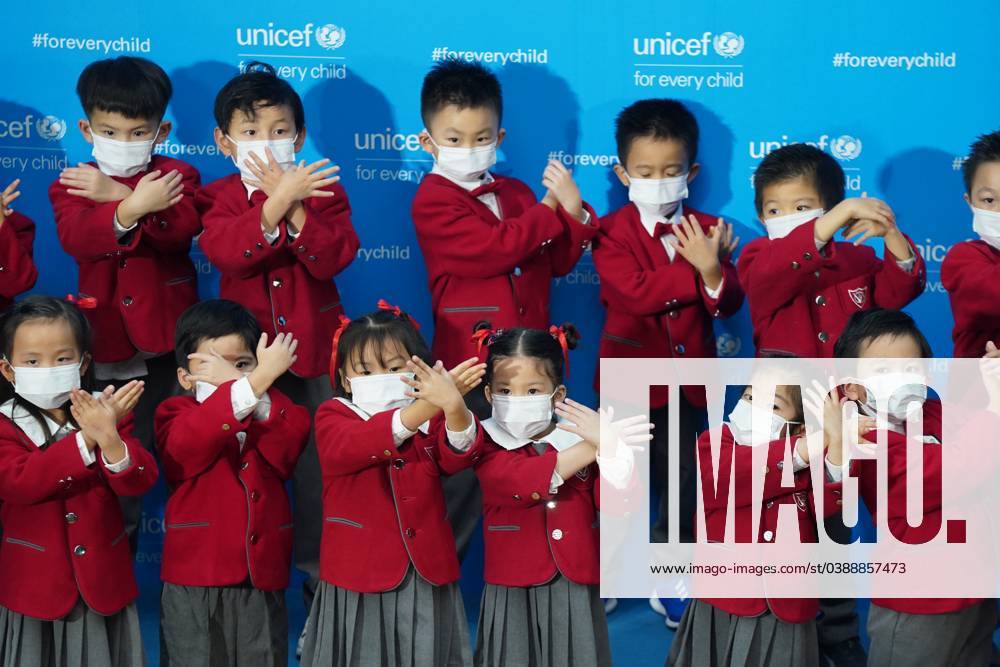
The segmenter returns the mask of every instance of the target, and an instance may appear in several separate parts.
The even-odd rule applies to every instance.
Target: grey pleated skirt
[[[0,607],[0,663],[5,667],[138,667],[146,665],[142,642],[139,619],[135,604],[131,604],[114,615],[104,616],[90,609],[81,598],[67,616],[55,621],[40,620]]]
[[[318,667],[437,667],[466,666],[471,664],[468,625],[461,595],[457,584],[434,586],[419,576],[411,565],[400,586],[384,593],[358,593],[321,581],[310,611],[301,661],[301,666]]]
[[[605,610],[597,587],[577,584],[559,575],[548,583],[531,587],[509,587],[487,584],[483,593],[478,623],[475,665],[497,667],[603,667],[612,664]]]
[[[256,589],[248,583],[233,586],[211,587],[187,586],[164,583],[161,596],[160,633],[160,667],[223,666],[286,667],[288,651],[288,627],[284,591],[270,592]]]
[[[726,667],[763,666],[813,667],[820,665],[818,642],[815,620],[800,624],[783,622],[768,611],[757,617],[745,617],[734,615],[696,599],[687,607],[676,632],[666,664],[670,666],[697,667]]]

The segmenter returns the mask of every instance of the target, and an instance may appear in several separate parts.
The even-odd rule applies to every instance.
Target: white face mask
[[[927,390],[922,376],[915,373],[892,372],[877,374],[864,379],[864,385],[868,391],[864,404],[873,416],[877,414],[877,407],[876,398],[881,399],[882,405],[886,406],[888,420],[897,425],[905,423],[909,406],[913,406],[911,410],[916,411],[921,409],[927,397]]]
[[[1000,212],[976,208],[972,206],[973,216],[973,230],[979,235],[981,239],[1000,251]]]
[[[414,373],[390,373],[349,378],[351,395],[351,401],[358,407],[371,416],[388,410],[405,407],[415,400],[404,393],[410,388],[400,380],[404,377],[414,379]]]
[[[492,395],[492,417],[495,422],[511,435],[519,439],[529,439],[547,428],[552,422],[553,411],[552,398],[555,393],[547,395],[519,396],[512,396]]]
[[[428,136],[431,142],[437,149],[436,163],[438,167],[456,180],[465,181],[473,181],[479,179],[491,167],[496,164],[497,158],[496,154],[497,148],[496,141],[488,145],[473,148],[453,147],[442,147],[435,142],[428,131]]]
[[[239,170],[243,181],[258,181],[257,177],[246,164],[252,163],[251,153],[255,154],[264,164],[268,162],[266,151],[268,147],[282,170],[286,170],[295,164],[295,144],[298,135],[289,139],[267,140],[251,140],[237,141],[227,134],[226,136],[236,147],[236,156],[229,156]]]
[[[71,364],[45,368],[25,367],[13,367],[14,375],[14,390],[19,396],[40,408],[46,410],[60,407],[68,401],[72,390],[80,387],[80,376],[81,362]]]
[[[688,173],[679,176],[660,179],[629,178],[629,198],[637,207],[654,215],[667,215],[677,208],[677,204],[688,197]]]
[[[790,422],[772,411],[760,409],[748,400],[741,398],[729,415],[729,427],[737,444],[749,446],[765,445],[780,438],[783,430],[787,425],[798,422]]]
[[[813,209],[811,210],[798,212],[768,219],[764,223],[768,237],[773,240],[783,238],[802,225],[825,214],[825,209]]]
[[[92,155],[101,171],[109,176],[124,177],[130,177],[144,170],[150,162],[154,144],[159,132],[159,128],[153,139],[142,141],[121,141],[103,137],[91,130],[91,137],[93,141]]]

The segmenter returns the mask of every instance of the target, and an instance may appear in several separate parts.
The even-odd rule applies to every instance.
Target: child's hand
[[[114,408],[107,403],[107,395],[103,394],[98,398],[92,397],[89,392],[75,388],[70,395],[71,404],[70,408],[72,416],[79,426],[83,435],[88,448],[92,451],[97,446],[113,446],[115,441],[120,442],[120,437],[117,431],[117,422]]]
[[[555,160],[550,160],[543,173],[542,185],[548,189],[556,200],[571,216],[580,221],[584,219],[584,213],[581,194],[577,185],[573,179],[571,172],[561,163]]]
[[[155,170],[141,177],[130,195],[125,198],[118,207],[119,224],[124,227],[128,227],[140,218],[150,213],[162,211],[175,205],[183,199],[183,189],[182,174],[175,169],[162,176],[160,170]]]
[[[586,442],[596,448],[599,447],[601,435],[601,424],[600,415],[589,407],[567,398],[555,404],[555,413],[568,422],[558,422],[557,428],[564,431],[578,435]]]
[[[66,168],[60,173],[59,182],[66,187],[68,194],[84,197],[96,202],[103,203],[123,200],[132,194],[132,189],[110,177],[91,165],[84,163],[79,163],[76,167]]]
[[[717,232],[706,236],[694,215],[682,219],[681,223],[674,225],[673,230],[678,239],[669,241],[675,250],[697,270],[708,287],[715,290],[721,282],[722,276],[719,257],[721,244],[721,235]]]
[[[831,376],[828,387],[824,387],[819,381],[814,380],[812,387],[806,387],[801,394],[805,412],[823,425],[823,445],[828,459],[835,464],[840,464],[843,459],[843,425],[842,404],[838,394],[838,383]],[[858,430],[851,444],[856,447],[858,443],[864,442],[864,436],[876,427],[876,420],[863,414],[859,413],[857,417]],[[803,460],[808,462],[809,458],[806,440],[802,438],[798,451]]]
[[[307,165],[304,160],[282,172],[274,188],[273,197],[289,205],[310,197],[332,197],[336,193],[322,189],[339,181],[340,177],[335,175],[340,169],[339,165],[323,169],[331,160],[322,159]]]
[[[266,161],[253,152],[249,153],[251,158],[244,163],[256,177],[256,181],[249,181],[248,184],[261,190],[270,197],[276,190],[284,171],[275,158],[270,148],[265,147],[265,153]]]
[[[861,236],[854,243],[858,245],[872,236],[884,236],[886,231],[895,227],[895,216],[890,207],[884,202],[874,198],[869,198],[864,194],[860,197],[846,199],[836,206],[833,210],[844,216],[842,236],[846,239],[856,235]]]
[[[297,359],[296,351],[298,342],[291,333],[278,333],[269,347],[267,333],[262,333],[256,351],[258,366],[250,373],[249,380],[255,394],[260,397],[269,389],[271,385],[293,365]]]
[[[479,385],[485,375],[486,363],[479,363],[479,357],[473,357],[464,361],[449,371],[453,381],[460,394],[464,396]]]
[[[17,189],[20,183],[20,179],[16,179],[6,187],[0,194],[0,227],[5,222],[7,217],[13,213],[11,206],[12,202],[20,196],[21,192]]]
[[[465,409],[464,402],[452,376],[444,368],[442,362],[436,362],[433,368],[429,366],[421,359],[415,355],[407,363],[407,369],[415,374],[414,378],[403,377],[401,381],[408,385],[411,389],[406,392],[407,396],[417,399],[421,399],[441,409],[447,413]]]
[[[188,355],[189,362],[194,361],[200,362],[197,371],[189,374],[189,381],[194,382],[205,382],[217,387],[229,381],[237,380],[243,377],[243,373],[230,362],[220,355],[213,347],[209,353],[192,353]],[[190,364],[193,372],[194,365]]]
[[[653,426],[643,414],[619,420],[614,420],[614,411],[612,407],[596,412],[589,408],[569,399],[556,405],[556,414],[572,423],[560,422],[557,427],[568,432],[575,433],[599,448],[602,441],[613,450],[613,455],[617,455],[618,448],[625,446],[641,451],[652,438],[651,430]]]
[[[138,380],[132,380],[121,387],[116,391],[111,384],[106,388],[102,394],[102,398],[113,411],[115,415],[116,423],[118,423],[132,412],[144,391],[144,381]]]
[[[734,237],[733,225],[726,223],[722,218],[718,218],[718,223],[710,228],[709,237],[719,236],[719,246],[718,255],[720,263],[728,260],[736,249],[740,241],[740,237]]]
[[[559,203],[557,199],[551,190],[546,190],[546,192],[541,202],[541,203],[549,208],[554,211],[558,208]]]

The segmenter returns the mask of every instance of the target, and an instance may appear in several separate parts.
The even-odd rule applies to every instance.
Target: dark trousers
[[[857,639],[859,635],[859,618],[856,611],[856,600],[852,598],[820,598],[820,605],[821,614],[818,620],[817,627],[818,638],[821,647],[835,645],[850,639]],[[828,535],[836,542],[842,544],[849,544],[851,540],[851,529],[844,524],[842,515],[838,513],[827,518],[825,524]]]
[[[707,418],[705,410],[693,407],[682,392],[678,392],[679,398],[678,412],[680,445],[679,458],[679,537],[682,542],[694,542],[694,522],[696,507],[696,467],[695,458],[698,434],[703,428]],[[668,471],[669,434],[668,421],[668,406],[650,409],[650,419],[654,426],[651,447],[652,480],[654,491],[659,494],[658,511],[651,529],[652,543],[666,543],[668,539],[669,502]]]
[[[460,561],[464,558],[482,513],[482,499],[477,477],[472,468],[466,468],[453,475],[442,477],[442,484],[448,518],[455,538],[456,548]],[[471,412],[480,420],[490,418],[493,409],[485,398],[483,385],[466,394],[465,401]]]

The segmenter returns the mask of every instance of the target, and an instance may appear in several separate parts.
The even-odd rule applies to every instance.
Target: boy
[[[874,598],[869,611],[868,634],[870,639],[869,664],[878,665],[958,665],[989,664],[992,651],[992,634],[997,622],[996,600],[960,598],[910,598],[884,599]],[[899,311],[876,309],[853,314],[835,344],[834,353],[837,358],[858,358],[858,376],[865,379],[865,384],[848,384],[843,387],[846,398],[857,402],[859,414],[874,418],[876,396],[869,396],[868,389],[884,394],[881,401],[888,401],[888,395],[903,396],[922,403],[922,420],[924,436],[922,471],[940,470],[942,423],[942,405],[939,399],[927,397],[923,385],[903,385],[890,379],[900,373],[913,373],[913,361],[931,357],[930,346],[911,317]],[[889,510],[888,523],[903,521],[908,538],[914,536],[913,544],[927,539],[918,535],[923,527],[941,525],[940,499],[934,504],[931,477],[923,482],[925,517],[920,526],[912,527],[906,520],[906,413],[896,413],[907,406],[903,401],[897,409],[892,402],[879,402],[887,409],[888,485]],[[873,461],[853,462],[851,475],[858,477],[861,495],[872,516],[876,515],[877,474]],[[872,442],[876,441],[876,431],[865,437]],[[880,376],[887,382],[878,382]],[[841,474],[837,467],[835,477]]]
[[[12,204],[20,195],[18,188],[21,179],[16,179],[0,193],[0,311],[5,310],[17,295],[32,288],[37,280],[37,270],[33,262],[32,256],[35,227],[33,221],[10,208]]]
[[[568,169],[553,160],[545,167],[540,183],[548,190],[540,203],[526,183],[512,177],[493,175],[489,170],[496,162],[496,148],[502,144],[507,131],[502,127],[502,92],[498,79],[481,65],[449,59],[437,64],[425,77],[421,92],[421,114],[425,129],[420,136],[421,147],[434,158],[434,168],[420,183],[412,204],[412,218],[428,272],[435,328],[432,352],[448,369],[479,352],[471,339],[477,321],[488,320],[495,328],[548,328],[551,279],[570,273],[597,231],[597,214],[584,203]],[[477,484],[471,469],[445,480],[446,499],[460,557],[471,537],[479,516]],[[480,389],[468,393],[466,400],[475,415],[485,419],[491,411]]]
[[[613,171],[628,190],[631,203],[603,218],[592,256],[601,279],[601,299],[607,311],[599,349],[600,358],[665,357],[715,357],[712,318],[728,317],[741,308],[743,293],[729,255],[736,245],[730,226],[720,219],[683,206],[689,187],[701,168],[697,161],[699,130],[694,116],[679,101],[652,98],[634,103],[617,115],[615,135],[619,160]],[[695,443],[698,429],[705,419],[705,395],[685,392],[679,395],[680,438],[683,444],[680,456],[681,539],[693,541],[695,502]],[[660,494],[659,513],[652,530],[653,542],[667,542],[668,493],[666,488],[668,444],[666,388],[651,390],[650,415],[653,424],[653,457]],[[652,598],[651,606],[665,616],[668,627],[676,628],[684,607],[672,600]]]
[[[192,238],[202,231],[193,196],[200,183],[199,173],[185,162],[153,154],[153,148],[170,134],[171,122],[162,120],[173,90],[169,78],[159,66],[142,58],[124,56],[95,62],[85,68],[78,79],[77,92],[86,117],[78,122],[80,131],[93,148],[94,161],[67,168],[49,188],[59,238],[64,250],[78,262],[80,297],[91,297],[97,302],[84,311],[94,327],[95,378],[119,386],[134,378],[145,378],[145,390],[135,410],[136,435],[146,448],[153,449],[152,417],[156,406],[173,392],[172,356],[174,327],[178,316],[197,299],[196,271],[188,255]],[[126,525],[134,553],[141,506],[139,498],[122,499]]]
[[[1000,132],[995,132],[981,137],[972,145],[969,156],[963,166],[963,174],[966,191],[964,198],[973,211],[973,229],[981,238],[958,243],[949,250],[942,265],[942,281],[949,294],[955,322],[953,333],[954,357],[982,357],[989,342],[1000,345]]]
[[[290,477],[308,436],[310,419],[307,409],[296,405],[272,386],[296,360],[297,343],[290,334],[279,333],[270,344],[251,313],[232,301],[212,299],[188,308],[176,325],[177,382],[189,394],[168,399],[156,410],[156,433],[162,467],[171,491],[165,511],[166,534],[162,569],[161,660],[163,665],[228,664],[286,664],[288,643],[284,590],[288,584],[292,546],[291,511],[284,483]]]
[[[834,343],[852,313],[874,307],[901,309],[923,292],[926,276],[925,264],[914,245],[897,227],[894,215],[884,202],[863,197],[844,199],[844,173],[837,161],[823,150],[804,144],[792,144],[773,151],[762,160],[754,175],[756,210],[769,235],[752,241],[743,249],[738,266],[740,279],[747,293],[757,354],[772,353],[802,357],[831,357]],[[859,245],[870,237],[883,237],[885,246],[885,260],[878,259],[872,248]],[[846,241],[832,241],[838,230]]]
[[[334,278],[350,264],[359,249],[347,196],[328,160],[296,164],[295,156],[304,146],[306,132],[302,100],[290,85],[278,77],[272,66],[254,61],[220,90],[215,101],[215,141],[222,152],[231,158],[240,171],[209,184],[198,193],[197,203],[205,228],[198,245],[221,272],[220,295],[243,305],[255,316],[262,330],[272,339],[279,333],[293,333],[300,342],[298,359],[277,385],[295,403],[307,407],[311,413],[332,394],[328,373],[332,337],[344,312]],[[305,589],[307,609],[318,578],[322,502],[320,468],[312,435],[294,479],[296,524],[295,543],[296,566],[310,574]]]

